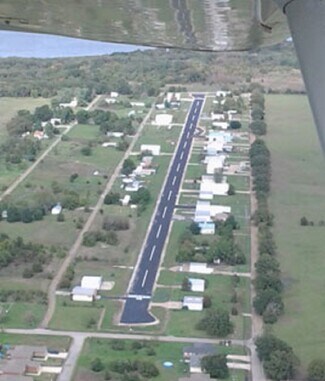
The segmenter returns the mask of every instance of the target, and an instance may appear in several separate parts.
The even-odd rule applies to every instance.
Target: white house
[[[215,233],[215,224],[211,222],[202,222],[204,223],[199,223],[200,233],[203,235],[214,235]]]
[[[205,288],[205,281],[204,279],[190,278],[188,280],[190,284],[191,290],[191,291],[196,292],[204,292]]]
[[[107,137],[122,138],[124,135],[124,133],[122,132],[107,132],[106,135]]]
[[[202,311],[203,309],[203,297],[185,296],[183,299],[182,307],[185,308],[186,308],[191,311]]]
[[[101,287],[103,280],[101,276],[83,276],[81,280],[81,287],[84,288],[99,290]]]
[[[110,94],[110,97],[112,98],[116,98],[120,95],[118,94],[120,93],[112,91]]]
[[[209,175],[213,175],[217,170],[221,170],[224,166],[225,159],[226,159],[225,155],[220,155],[216,156],[206,156],[206,157],[203,163],[207,165],[206,172]]]
[[[214,156],[218,154],[218,153],[222,153],[224,149],[224,143],[221,141],[214,141],[212,142],[207,144],[206,148],[205,146],[205,151],[207,155],[212,156]]]
[[[66,108],[68,107],[73,108],[77,107],[78,103],[78,101],[76,97],[74,97],[72,101],[69,103],[60,103],[59,106],[61,108]]]
[[[159,104],[155,104],[155,108],[158,110],[164,110],[165,108],[165,104],[163,103],[157,103]]]
[[[205,222],[212,222],[212,220],[216,215],[223,214],[230,214],[231,212],[231,207],[222,205],[213,205],[208,201],[204,201],[198,200],[196,204],[195,214],[194,218],[194,222],[198,223]]]
[[[145,107],[145,103],[143,102],[130,102],[131,106],[134,107]]]
[[[225,116],[224,113],[213,113],[212,111],[211,115],[211,119],[214,120],[221,121],[225,120]]]
[[[104,142],[103,144],[102,142],[102,147],[106,148],[109,147],[117,147],[118,143],[116,142]]]
[[[51,117],[50,122],[53,126],[60,125],[62,124],[62,122],[60,118],[52,118]]]
[[[200,184],[200,195],[202,191],[203,195],[206,192],[213,192],[211,193],[215,196],[216,195],[222,196],[220,195],[228,195],[229,188],[229,184],[227,183],[219,183],[205,182],[203,180]]]
[[[189,272],[197,273],[202,274],[212,274],[213,272],[213,268],[208,267],[207,263],[193,262],[191,262],[189,266]]]
[[[231,92],[229,91],[218,90],[220,91],[216,91],[216,97],[226,97],[226,96],[231,94]]]
[[[149,152],[154,156],[159,156],[160,154],[161,147],[162,146],[158,145],[142,144],[140,148],[140,151],[143,152]]]
[[[157,114],[153,123],[153,124],[158,125],[165,125],[167,126],[171,124],[173,119],[173,115],[169,114]]]
[[[51,210],[51,214],[53,215],[57,215],[61,213],[62,211],[62,205],[61,207],[60,203],[57,203]]]
[[[71,293],[71,297],[73,301],[89,302],[93,302],[96,298],[97,293],[96,289],[92,289],[80,287],[81,286],[77,286],[75,287],[74,287]]]
[[[229,126],[228,122],[214,121],[213,120],[212,125],[213,127],[222,129],[223,130],[227,130]]]
[[[141,186],[139,181],[132,181],[132,183],[126,185],[125,190],[128,192],[136,192],[143,186]]]

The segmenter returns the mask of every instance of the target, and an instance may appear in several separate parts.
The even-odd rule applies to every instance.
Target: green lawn
[[[132,349],[132,344],[135,341],[127,340],[117,342],[122,344],[122,349],[118,350],[111,348],[114,341],[102,339],[87,339],[84,345],[83,350],[79,358],[74,380],[77,381],[84,379],[99,380],[104,380],[104,371],[98,374],[91,371],[90,368],[92,360],[97,357],[101,359],[106,368],[108,368],[110,361],[131,359],[129,360],[143,360],[153,362],[159,370],[159,375],[151,380],[164,381],[176,380],[182,376],[186,375],[188,371],[188,365],[184,363],[182,357],[183,347],[191,344],[177,343],[164,343],[153,341],[148,341],[136,342],[142,347],[139,349]],[[244,354],[242,347],[234,347],[216,346],[216,350],[220,353]],[[166,369],[162,366],[165,361],[169,361],[173,363],[174,367]],[[236,380],[244,380],[243,373],[231,372],[232,375],[238,376]],[[148,350],[152,350],[152,355],[148,356]],[[229,378],[229,380],[234,380],[234,378]]]
[[[267,143],[272,155],[272,190],[270,200],[270,208],[275,217],[275,224],[274,231],[285,287],[284,297],[285,309],[285,314],[276,325],[274,329],[279,336],[290,343],[294,348],[304,366],[312,359],[322,357],[324,346],[323,342],[325,314],[323,293],[325,260],[324,251],[324,240],[325,228],[317,226],[319,221],[325,219],[325,192],[324,159],[317,139],[316,130],[311,116],[307,98],[305,96],[271,95],[266,97],[266,111],[268,127]],[[299,221],[302,216],[306,216],[309,220],[314,221],[316,227],[301,227]]]
[[[33,345],[40,346],[44,345],[50,348],[55,348],[59,350],[68,350],[71,342],[71,338],[66,336],[59,336],[35,335],[11,334],[0,332],[0,341],[2,344],[15,345]]]
[[[1,326],[5,328],[36,328],[42,319],[44,314],[46,310],[46,305],[42,305],[33,303],[12,302],[14,303],[8,303],[0,304],[0,316]]]
[[[174,126],[170,129],[165,126],[157,126],[149,124],[145,126],[145,127],[134,148],[134,151],[139,152],[142,144],[157,144],[161,146],[161,152],[173,153],[177,145],[178,139],[180,135],[182,130],[182,126]]]

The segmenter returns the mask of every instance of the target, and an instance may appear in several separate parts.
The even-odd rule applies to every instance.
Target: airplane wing
[[[289,35],[286,20],[279,8],[271,0],[0,0],[0,29],[53,34],[102,41],[162,47],[172,47],[212,51],[248,50],[263,45],[269,45],[281,41]]]

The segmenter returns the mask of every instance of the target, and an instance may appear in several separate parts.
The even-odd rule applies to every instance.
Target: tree
[[[50,120],[53,116],[53,112],[48,105],[44,105],[39,107],[38,106],[35,110],[34,115],[34,121],[40,121],[45,122]]]
[[[101,359],[97,357],[91,361],[91,370],[95,372],[101,372],[104,368],[104,366]]]
[[[309,364],[307,372],[307,380],[310,381],[325,381],[325,360],[321,359],[315,359]]]
[[[133,193],[131,197],[131,202],[134,204],[147,204],[150,200],[151,199],[151,195],[148,189],[146,188],[140,188],[138,191]]]
[[[230,129],[240,129],[242,125],[241,126],[241,122],[237,121],[231,121],[229,125]]]
[[[200,234],[201,230],[198,224],[194,222],[193,221],[189,227],[190,232],[194,235],[198,235]]]
[[[209,374],[211,378],[224,379],[228,378],[229,376],[229,371],[227,365],[227,360],[226,355],[222,354],[215,354],[217,355],[206,356],[202,358],[201,363],[201,367],[204,372]]]
[[[254,134],[259,136],[267,134],[266,133],[266,131],[267,127],[265,122],[258,120],[257,121],[253,121],[249,126],[252,131]]]
[[[80,153],[81,151],[82,155],[87,156],[91,156],[92,154],[92,150],[90,146],[88,145],[86,146],[81,148]]]
[[[206,331],[208,335],[213,336],[224,337],[228,335],[233,332],[234,326],[230,319],[229,313],[227,311],[218,309],[217,310],[213,309],[208,309],[205,317],[199,321],[197,325],[197,329]]]
[[[265,361],[270,359],[272,353],[275,351],[293,352],[292,348],[285,342],[282,340],[271,334],[262,334],[264,335],[258,337],[255,341],[256,348],[258,356],[261,361]]]
[[[115,204],[119,204],[120,200],[121,197],[119,193],[117,192],[110,191],[105,197],[104,200],[104,204],[108,205]]]
[[[229,184],[229,188],[227,194],[230,195],[235,195],[235,188],[233,184]]]
[[[295,368],[297,364],[297,361],[292,351],[285,351],[277,350],[272,352],[269,359],[264,362],[264,369],[266,373],[267,377],[275,381],[288,380],[293,378],[295,373]]]
[[[84,124],[88,123],[90,116],[89,112],[85,110],[80,110],[76,113],[76,117],[78,124]]]
[[[300,219],[300,225],[303,226],[308,226],[309,224],[309,223],[308,219],[304,216]]]
[[[136,164],[134,162],[131,158],[127,158],[123,163],[122,169],[121,173],[127,176],[130,175],[135,168],[136,168]]]
[[[191,284],[188,277],[185,277],[182,282],[182,286],[181,287],[182,291],[191,291]]]

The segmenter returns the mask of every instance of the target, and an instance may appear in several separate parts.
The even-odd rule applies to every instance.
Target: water
[[[59,36],[18,32],[0,31],[0,57],[20,57],[31,58],[29,57],[42,58],[69,57],[84,56],[91,56],[109,54],[116,52],[128,52],[140,49],[146,49],[143,47],[120,44],[116,44],[93,41],[70,38]]]

